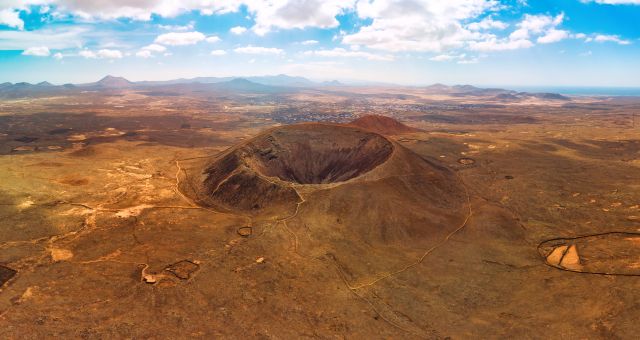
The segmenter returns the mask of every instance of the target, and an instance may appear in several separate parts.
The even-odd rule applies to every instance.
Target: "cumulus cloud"
[[[224,50],[214,50],[210,52],[210,55],[215,56],[222,56],[227,54],[228,53]]]
[[[64,55],[62,53],[58,52],[57,54],[56,52],[53,56],[54,59],[59,60],[63,59],[64,57]]]
[[[488,16],[479,22],[474,22],[467,25],[467,29],[474,31],[485,30],[489,30],[493,29],[502,30],[506,29],[509,25],[501,21],[495,20]]]
[[[326,57],[338,57],[357,58],[361,58],[369,60],[382,61],[391,61],[395,58],[391,55],[380,55],[363,51],[359,51],[347,50],[343,48],[335,48],[330,50],[322,50],[306,51],[302,53],[305,55],[310,55]]]
[[[135,53],[136,56],[141,58],[145,58],[145,59],[153,57],[153,55],[151,51],[145,50],[141,50]]]
[[[543,44],[559,42],[560,41],[568,38],[571,36],[569,32],[565,30],[551,29],[546,32],[544,36],[542,36],[538,37],[537,42]]]
[[[625,40],[616,35],[608,35],[598,34],[591,37],[589,37],[584,40],[587,42],[612,42],[616,43],[620,45],[627,45],[631,44],[631,41],[627,40]]]
[[[195,23],[196,22],[192,21],[185,25],[158,25],[158,27],[164,30],[171,31],[191,31],[195,28]]]
[[[445,61],[450,61],[458,59],[462,59],[465,58],[466,54],[455,55],[443,54],[442,55],[438,55],[430,58],[429,60],[434,61],[440,62]]]
[[[23,20],[19,16],[19,11],[15,10],[11,8],[8,8],[0,10],[0,25],[3,25],[22,30],[24,29],[24,24]]]
[[[155,56],[155,53],[162,53],[166,51],[167,49],[166,47],[158,44],[151,44],[141,48],[135,55],[138,57],[143,58],[150,58]]]
[[[98,58],[113,59],[119,59],[123,57],[123,56],[122,52],[118,50],[106,49],[100,49],[97,54]]]
[[[305,40],[307,41],[302,41],[300,44],[307,46],[310,45],[314,45],[320,43],[316,40]]]
[[[357,32],[345,35],[342,39],[343,43],[351,45],[362,45],[370,48],[396,52],[401,51],[430,51],[437,52],[448,49],[463,47],[466,41],[480,37],[479,33],[475,33],[464,27],[463,23],[476,18],[483,13],[497,8],[498,2],[490,0],[460,0],[440,1],[422,0],[404,1],[382,0],[359,1],[356,6],[358,16],[364,20],[370,20],[371,24],[361,27]]]
[[[230,29],[230,32],[237,35],[240,35],[246,32],[247,30],[247,28],[241,26],[237,26]]]
[[[80,56],[89,59],[93,59],[97,58],[97,54],[92,51],[88,50],[82,50],[77,54]]]
[[[31,56],[45,57],[50,56],[51,53],[48,47],[44,46],[38,46],[36,47],[31,47],[27,49],[22,52],[22,55]]]
[[[461,54],[443,54],[432,57],[428,60],[439,62],[452,62],[454,61],[459,64],[475,64],[479,62],[479,58],[475,57],[469,57],[463,53]]]
[[[262,1],[247,1],[247,6],[250,13],[254,14],[255,25],[251,28],[257,35],[263,35],[275,28],[290,29],[303,29],[308,27],[327,28],[337,27],[339,23],[335,17],[355,5],[355,0],[264,0]]]
[[[222,39],[217,36],[210,36],[205,39],[208,43],[215,43],[221,41],[221,40]]]
[[[24,9],[30,5],[54,5],[56,13],[67,13],[88,20],[109,20],[123,18],[144,21],[152,20],[153,15],[168,18],[192,11],[198,11],[203,15],[223,14],[233,12],[238,12],[243,5],[253,18],[255,24],[252,28],[257,34],[262,35],[274,29],[287,29],[313,27],[326,28],[339,26],[336,16],[354,7],[356,0],[140,0],[130,1],[120,0],[116,1],[97,0],[6,0],[1,3],[8,9],[6,14],[14,26],[23,24],[14,12],[16,8]],[[193,31],[194,25],[190,23],[183,26],[164,25],[159,27],[171,31]]]
[[[502,51],[522,49],[533,47],[534,45],[530,40],[524,39],[499,39],[495,37],[491,37],[481,41],[474,41],[470,42],[469,47],[472,50],[489,52],[490,51]]]
[[[116,1],[100,0],[24,0],[20,5],[20,1],[8,0],[7,7],[16,8],[23,8],[27,5],[35,5],[48,4],[56,6],[56,11],[60,13],[68,13],[89,20],[94,20],[99,19],[108,20],[122,18],[126,18],[143,21],[150,21],[153,15],[157,15],[161,17],[174,17],[180,14],[192,11],[199,11],[204,15],[220,14],[238,11],[243,1],[237,0],[140,0],[131,1],[121,0]]]
[[[557,42],[571,37],[570,32],[558,28],[564,20],[564,12],[555,16],[547,15],[533,15],[525,14],[522,20],[516,26],[517,28],[506,37],[500,38],[498,36],[491,34],[486,35],[480,39],[469,41],[469,49],[479,51],[504,51],[530,48],[535,45],[533,39],[538,43],[545,44]]]
[[[118,50],[108,49],[102,49],[96,52],[86,49],[79,51],[78,55],[85,58],[90,59],[120,59],[124,56],[122,52]]]
[[[241,47],[234,49],[234,52],[243,54],[266,55],[281,55],[285,53],[284,50],[277,48],[272,48],[253,46],[250,45],[245,47]]]
[[[192,45],[206,39],[205,35],[196,31],[191,32],[173,32],[160,35],[155,39],[155,43],[160,44],[173,46],[177,46]]]
[[[166,47],[161,45],[155,44],[151,44],[142,48],[142,50],[146,50],[147,51],[160,53],[166,51]]]
[[[563,22],[564,18],[564,12],[554,17],[549,15],[532,15],[526,14],[521,22],[517,25],[518,29],[511,34],[510,37],[515,40],[524,39],[529,39],[533,35],[540,35],[553,30]]]

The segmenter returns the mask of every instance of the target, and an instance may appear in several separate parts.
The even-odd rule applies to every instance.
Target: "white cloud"
[[[155,44],[151,44],[141,48],[138,52],[135,53],[136,56],[142,58],[150,58],[154,56],[154,53],[161,53],[166,51],[166,47],[161,45]]]
[[[59,60],[63,59],[64,57],[64,55],[62,53],[58,52],[57,54],[56,52],[53,56],[54,59]]]
[[[88,50],[82,50],[77,54],[80,56],[89,59],[93,59],[97,58],[97,54],[92,51]]]
[[[458,60],[457,63],[460,64],[475,64],[479,63],[479,59],[477,58],[469,58],[471,59],[466,59]]]
[[[619,36],[615,35],[608,35],[598,34],[594,36],[586,38],[585,42],[613,42],[622,45],[627,45],[631,44],[631,41],[622,39]]]
[[[525,14],[522,20],[516,25],[517,29],[512,32],[506,37],[500,38],[493,34],[488,34],[483,36],[479,39],[469,41],[468,46],[469,49],[479,51],[504,51],[531,48],[535,45],[532,40],[537,37],[536,42],[543,44],[558,42],[571,37],[571,33],[557,28],[564,20],[564,12],[555,16],[547,15],[533,15]]]
[[[151,51],[147,50],[141,50],[135,53],[136,56],[141,58],[145,58],[145,59],[153,57],[153,55]]]
[[[50,56],[51,53],[48,47],[44,46],[39,46],[37,47],[31,47],[27,49],[22,52],[22,55],[30,56],[45,57]]]
[[[201,41],[206,39],[205,35],[196,31],[191,32],[173,32],[160,35],[155,39],[155,43],[166,45],[175,46],[193,45]]]
[[[568,38],[571,36],[568,31],[563,30],[551,29],[550,30],[546,32],[544,36],[538,37],[537,42],[543,44],[559,42],[560,41]]]
[[[24,24],[23,20],[19,16],[19,11],[15,10],[11,8],[8,8],[0,10],[0,25],[4,25],[22,30],[24,29]]]
[[[264,35],[275,28],[288,29],[303,29],[308,27],[327,28],[337,27],[339,23],[336,16],[353,7],[356,0],[263,0],[261,1],[245,1],[247,5],[249,12],[253,14],[255,23],[252,29],[257,35]]]
[[[316,40],[305,40],[307,41],[302,41],[300,44],[307,46],[310,45],[314,45],[320,43]]]
[[[159,28],[169,31],[189,31],[193,30],[195,26],[195,22],[191,21],[186,25],[158,25]]]
[[[357,0],[109,0],[2,0],[2,6],[9,9],[6,13],[13,24],[18,25],[22,24],[13,12],[14,9],[27,9],[31,5],[55,5],[54,13],[59,16],[66,16],[70,14],[85,20],[110,20],[122,18],[143,21],[150,21],[154,15],[166,18],[170,18],[192,11],[199,11],[201,15],[208,15],[238,12],[242,6],[246,7],[255,24],[252,28],[255,32],[261,35],[275,29],[290,29],[295,28],[318,27],[324,28],[337,26],[338,22],[335,17],[346,10],[353,7]],[[190,31],[194,29],[193,22],[186,25],[163,25],[158,27],[171,31]]]
[[[386,51],[429,51],[438,52],[443,50],[463,47],[467,41],[480,38],[481,34],[466,29],[463,23],[476,18],[487,11],[495,10],[499,2],[492,0],[453,0],[443,1],[421,0],[404,1],[382,0],[358,1],[356,7],[358,16],[362,19],[371,20],[371,24],[361,27],[356,33],[344,35],[342,42],[346,44],[356,44]]]
[[[523,20],[516,26],[520,27],[509,36],[513,40],[529,39],[533,35],[541,35],[553,30],[563,22],[564,18],[564,12],[554,17],[547,15],[533,15],[525,14]]]
[[[347,50],[343,48],[335,48],[330,50],[322,50],[306,51],[302,54],[310,56],[310,55],[326,57],[338,57],[357,58],[361,58],[369,60],[382,61],[391,61],[395,58],[391,55],[380,55],[362,51],[357,51]]]
[[[102,49],[97,52],[97,54],[98,58],[111,59],[121,59],[123,56],[122,52],[118,50],[106,49]]]
[[[440,62],[444,61],[448,61],[465,58],[466,54],[455,55],[445,54],[441,54],[443,55],[438,55],[430,58],[429,60],[434,61]]]
[[[210,36],[205,39],[208,43],[215,43],[221,41],[221,40],[222,39],[217,36]]]
[[[224,50],[214,50],[210,52],[210,55],[215,56],[222,56],[227,54],[228,53]]]
[[[475,64],[479,62],[479,58],[477,57],[473,57],[469,58],[466,54],[462,53],[463,54],[443,54],[432,57],[428,60],[439,62],[445,62],[456,61],[456,63],[461,64]]]
[[[247,30],[247,28],[240,26],[236,26],[230,29],[231,34],[232,33],[238,35],[240,35],[246,32]]]
[[[474,31],[485,30],[489,30],[493,29],[502,30],[506,29],[509,25],[508,24],[501,21],[495,20],[494,20],[490,17],[488,17],[479,22],[475,22],[467,25],[467,29]]]
[[[526,39],[519,39],[515,40],[511,39],[498,39],[495,37],[490,38],[482,41],[476,41],[470,42],[469,47],[472,50],[489,52],[490,51],[503,51],[529,48],[535,46],[532,42]]]
[[[57,13],[69,13],[86,20],[109,20],[121,18],[126,18],[143,21],[150,21],[153,14],[163,17],[174,17],[183,13],[195,10],[207,15],[234,12],[238,10],[243,1],[237,0],[121,0],[114,1],[102,0],[25,0],[29,4],[55,4]],[[14,4],[13,8],[24,7],[24,4]]]
[[[284,50],[277,48],[271,48],[254,46],[248,45],[250,46],[242,47],[234,49],[234,52],[244,54],[248,54],[269,55],[281,55],[285,53]]]
[[[146,46],[141,49],[142,50],[153,52],[161,53],[166,51],[166,47],[161,45],[155,44],[151,44]]]
[[[122,52],[118,50],[106,49],[102,49],[96,52],[86,49],[79,51],[78,55],[85,58],[90,59],[119,59],[123,58]]]

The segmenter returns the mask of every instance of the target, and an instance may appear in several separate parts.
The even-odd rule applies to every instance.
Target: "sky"
[[[92,82],[108,74],[125,77],[131,80],[163,80],[204,76],[244,76],[285,74],[318,80],[367,81],[408,85],[447,84],[470,84],[484,86],[583,86],[640,87],[640,0],[265,0],[0,0],[0,82],[34,82],[47,81],[58,84]]]

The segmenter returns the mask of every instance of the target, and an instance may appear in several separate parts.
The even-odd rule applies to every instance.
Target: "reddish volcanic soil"
[[[392,118],[379,115],[368,115],[359,118],[348,124],[350,125],[357,126],[361,128],[381,134],[390,135],[408,133],[421,131],[420,129],[414,128],[406,125]]]

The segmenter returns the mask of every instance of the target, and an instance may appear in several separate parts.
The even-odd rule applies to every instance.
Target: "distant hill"
[[[511,90],[496,88],[481,88],[470,85],[461,85],[449,86],[442,84],[434,84],[423,88],[426,94],[439,94],[457,97],[491,97],[493,100],[505,102],[515,102],[535,98],[548,100],[569,101],[572,99],[571,98],[555,93],[539,93],[519,92]]]
[[[349,123],[349,125],[356,126],[374,132],[386,135],[390,135],[406,133],[417,132],[422,130],[408,126],[392,118],[380,115],[366,115],[355,120]]]
[[[242,78],[236,78],[231,80],[212,84],[214,88],[231,91],[238,92],[250,92],[254,93],[271,92],[277,92],[275,87],[258,83]]]
[[[135,84],[128,80],[123,77],[117,77],[108,75],[103,78],[97,82],[89,85],[94,86],[105,88],[124,88],[131,87]]]
[[[304,77],[297,77],[280,74],[281,75],[265,76],[237,77],[199,77],[187,79],[183,78],[179,79],[164,81],[146,81],[134,83],[138,85],[154,86],[159,85],[190,84],[196,83],[207,84],[214,84],[228,82],[240,78],[259,84],[271,86],[290,87],[312,87],[320,85]]]
[[[326,86],[344,86],[346,85],[337,80],[333,80],[331,81],[326,81],[321,83],[321,85]]]

